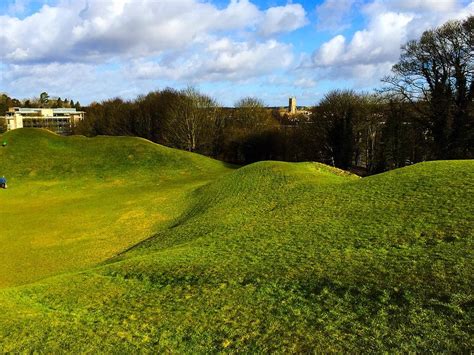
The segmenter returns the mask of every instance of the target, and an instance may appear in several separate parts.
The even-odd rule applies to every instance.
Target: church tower
[[[289,97],[289,105],[288,112],[291,114],[296,114],[296,99],[295,97],[291,97],[290,99]]]

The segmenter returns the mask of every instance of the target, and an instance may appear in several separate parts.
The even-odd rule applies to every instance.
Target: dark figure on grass
[[[3,175],[0,179],[0,188],[5,189],[7,188],[7,181],[5,177]]]

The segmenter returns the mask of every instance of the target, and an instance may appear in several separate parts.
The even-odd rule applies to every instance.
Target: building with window
[[[7,131],[19,128],[28,127],[41,128],[45,128],[62,135],[71,134],[75,125],[84,119],[84,111],[78,111],[74,108],[24,108],[14,107],[9,109],[5,116],[7,128]]]

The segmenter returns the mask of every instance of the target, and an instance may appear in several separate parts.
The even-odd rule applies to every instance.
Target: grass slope
[[[28,285],[0,290],[0,349],[4,351],[163,351],[203,353],[224,351],[261,352],[323,352],[437,351],[466,352],[474,347],[472,336],[474,294],[473,289],[474,161],[445,161],[424,163],[363,179],[320,164],[264,162],[245,167],[188,190],[186,207],[170,224],[161,227],[155,235],[116,257],[87,270],[57,276]]]
[[[0,175],[4,174],[8,179],[9,189],[0,191],[0,244],[0,287],[19,285],[61,272],[77,270],[108,258],[154,233],[181,214],[187,205],[186,194],[191,190],[228,171],[221,163],[201,156],[174,150],[140,139],[127,137],[99,137],[91,139],[83,137],[60,137],[45,130],[23,129],[9,132],[1,137],[1,141],[7,141],[7,147],[0,147]]]

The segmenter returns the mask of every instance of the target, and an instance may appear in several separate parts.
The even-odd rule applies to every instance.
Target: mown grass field
[[[10,252],[3,251],[10,271],[0,275],[4,288],[0,290],[0,350],[5,351],[44,351],[121,352],[154,351],[205,353],[212,352],[329,352],[434,351],[467,352],[473,348],[474,161],[429,162],[362,179],[322,164],[262,162],[234,170],[207,158],[176,151],[133,138],[62,138],[36,131],[10,132],[8,149],[40,154],[54,145],[61,145],[60,158],[81,151],[82,157],[70,165],[52,164],[53,151],[35,162],[14,160],[11,152],[0,150],[0,167],[13,172],[9,190],[1,191],[1,244],[15,243]],[[61,206],[84,210],[89,220],[73,215],[71,220],[61,213],[56,218],[38,217],[51,207],[61,212]],[[4,228],[9,209],[17,212]],[[77,188],[78,170],[87,172]],[[133,175],[133,187],[122,184]],[[29,213],[20,213],[22,204]],[[134,215],[128,222],[124,214]],[[45,209],[33,208],[37,203]],[[23,259],[30,263],[21,267]]]

